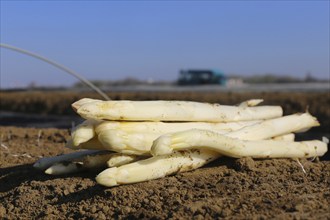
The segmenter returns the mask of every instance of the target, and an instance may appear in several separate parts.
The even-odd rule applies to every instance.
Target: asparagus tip
[[[117,168],[115,167],[107,169],[100,173],[96,176],[96,180],[99,184],[110,187],[118,185],[118,183],[116,179],[118,176]]]
[[[164,155],[171,154],[173,150],[170,146],[171,144],[171,136],[169,135],[163,135],[155,140],[151,148],[151,153],[153,156]]]

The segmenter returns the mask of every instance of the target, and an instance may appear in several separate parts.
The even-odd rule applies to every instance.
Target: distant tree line
[[[231,74],[227,75],[227,79],[240,79],[242,82],[250,84],[273,83],[299,83],[322,82],[329,82],[329,79],[318,79],[314,77],[308,72],[304,78],[274,74],[267,74],[248,76],[243,76]],[[106,88],[116,86],[127,86],[148,85],[174,85],[178,83],[175,81],[161,81],[143,80],[132,77],[128,77],[123,79],[117,80],[90,80],[93,84],[100,88]],[[72,86],[75,88],[84,88],[85,86],[82,82],[77,82]]]
[[[304,78],[300,78],[291,76],[272,74],[267,74],[248,76],[228,76],[228,78],[237,78],[241,79],[245,83],[255,84],[262,83],[302,83],[321,82],[329,82],[329,79],[319,79],[312,76],[313,75],[309,73],[308,72]]]

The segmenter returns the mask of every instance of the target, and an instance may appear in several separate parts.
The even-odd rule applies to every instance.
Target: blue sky
[[[113,80],[131,77],[142,79],[175,80],[180,69],[191,68],[214,68],[223,70],[228,75],[232,74],[247,75],[269,73],[302,77],[308,72],[319,78],[329,78],[329,1],[128,1],[5,1],[1,1],[1,42],[23,48],[47,57],[72,69],[89,79]],[[1,88],[16,86],[25,86],[34,81],[37,85],[71,85],[76,79],[38,60],[1,48]]]

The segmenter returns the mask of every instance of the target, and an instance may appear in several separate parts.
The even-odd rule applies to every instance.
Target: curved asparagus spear
[[[96,178],[96,180],[99,184],[107,186],[114,186],[122,184],[126,184],[140,182],[163,177],[174,173],[188,171],[196,169],[213,160],[221,156],[217,153],[212,151],[206,150],[192,150],[190,151],[176,152],[170,155],[152,157],[148,159],[135,162],[118,167],[113,168],[109,168],[100,173]]]
[[[241,157],[266,158],[304,158],[322,156],[327,152],[327,144],[324,142],[316,140],[299,142],[267,140],[255,141],[244,141],[226,136],[212,131],[206,130],[192,129],[187,131],[164,135],[158,138],[154,143],[151,149],[151,152],[153,156],[171,154],[174,150],[195,149],[193,148],[213,150],[223,155],[237,158]]]
[[[214,104],[185,101],[116,101],[99,101],[83,103],[77,110],[78,114],[87,119],[103,120],[136,121],[193,121],[216,122],[221,122],[244,121],[274,118],[282,116],[283,111],[280,106],[243,107]],[[78,106],[75,102],[73,105]]]

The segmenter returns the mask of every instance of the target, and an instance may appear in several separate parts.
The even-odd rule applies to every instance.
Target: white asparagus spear
[[[72,142],[73,146],[78,146],[82,143],[86,142],[91,139],[95,136],[94,126],[97,122],[94,120],[87,120],[85,121],[74,128],[71,135],[72,139]]]
[[[91,154],[82,156],[82,157],[70,159],[70,160],[63,161],[53,164],[45,170],[46,175],[47,174],[54,175],[60,175],[79,172],[87,170],[92,170],[101,168],[107,166],[107,160],[111,157],[108,155],[114,154],[113,152],[103,151],[98,151]]]
[[[253,125],[262,122],[262,120],[255,120],[251,121],[227,122],[228,123],[221,122],[217,123],[207,122],[127,122],[109,121],[105,121],[100,123],[95,126],[95,131],[97,134],[104,130],[113,129],[124,131],[128,133],[134,132],[145,133],[155,133],[159,135],[172,132],[182,131],[193,128],[219,131],[228,132],[237,130],[247,126]]]
[[[285,116],[278,118],[266,120],[254,125],[244,127],[236,131],[231,132],[225,135],[227,136],[244,140],[261,140],[266,139],[277,136],[293,132],[297,132],[303,129],[308,129],[312,127],[319,126],[317,119],[308,113],[300,113],[296,114]]]
[[[107,186],[114,186],[122,184],[126,184],[140,182],[160,178],[179,172],[194,170],[219,157],[219,154],[215,152],[207,150],[192,150],[190,151],[176,152],[170,155],[152,157],[148,159],[139,161],[121,166],[119,167],[109,168],[100,173],[96,178],[96,180],[99,184]]]
[[[223,155],[237,158],[242,157],[265,158],[306,158],[319,156],[323,156],[327,151],[327,143],[318,140],[297,142],[287,141],[262,140],[260,141],[245,141],[229,137],[212,131],[206,130],[192,129],[190,130],[164,135],[158,138],[154,143],[151,149],[151,152],[154,156],[171,154],[175,150],[181,150],[198,148],[199,149],[206,149],[216,151]]]
[[[85,170],[85,168],[81,162],[68,161],[66,162],[62,162],[56,163],[52,165],[47,169],[45,171],[46,174],[53,175],[61,175],[73,173],[79,172]]]
[[[85,156],[85,157],[81,158],[81,161],[63,161],[53,164],[45,170],[45,173],[51,175],[61,175],[79,172],[87,170],[93,170],[108,167],[117,167],[133,162],[143,159],[147,159],[144,157],[133,155],[128,155],[119,153],[107,152],[100,151],[100,153]]]
[[[282,116],[283,112],[280,106],[243,107],[214,104],[185,101],[129,101],[125,100],[119,101],[103,101],[99,100],[94,102],[88,102],[83,104],[77,109],[77,113],[86,119],[104,120],[135,121],[192,121],[215,122],[221,122],[244,121],[274,118]]]
[[[117,167],[130,163],[143,159],[146,159],[146,157],[134,155],[131,155],[119,153],[116,153],[112,155],[107,162],[108,167]]]
[[[84,157],[84,156],[98,152],[100,152],[97,150],[82,150],[84,151],[80,151],[67,154],[60,155],[52,157],[47,157],[39,159],[33,166],[35,168],[42,170],[46,169],[52,165],[60,162],[73,160],[75,159]]]

